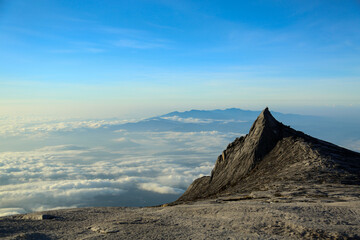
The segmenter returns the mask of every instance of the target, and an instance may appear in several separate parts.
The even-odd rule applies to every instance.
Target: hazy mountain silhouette
[[[260,190],[285,191],[295,191],[300,185],[304,188],[319,185],[335,186],[340,184],[353,185],[360,185],[360,154],[315,138],[293,129],[277,121],[266,108],[261,113],[253,124],[249,132],[246,136],[238,138],[227,147],[218,158],[210,176],[206,176],[195,180],[177,201],[192,201],[198,199],[209,198],[224,195],[229,195]]]
[[[159,117],[167,117],[178,116],[182,118],[190,118],[207,119],[228,120],[232,119],[237,120],[242,120],[247,121],[255,119],[260,113],[260,111],[242,110],[243,109],[233,108],[223,110],[219,109],[213,110],[193,110],[182,112],[175,111],[161,116]]]
[[[230,109],[218,110],[220,109],[212,110],[193,110],[182,112],[175,111],[167,114],[142,120],[137,122],[127,123],[111,127],[114,128],[124,129],[130,131],[178,131],[182,132],[203,131],[237,132],[246,132],[250,128],[252,123],[261,112],[261,111],[244,110],[236,108],[228,108]],[[321,117],[295,114],[286,114],[275,112],[275,116],[282,120],[291,123],[289,124],[306,125],[311,122],[325,122]]]
[[[222,110],[193,110],[182,112],[175,111],[167,114],[142,120],[137,122],[127,123],[114,126],[109,126],[107,130],[113,130],[122,129],[135,132],[153,131],[158,132],[166,131],[187,132],[214,131],[225,132],[246,133],[261,111],[256,111],[244,110],[236,108],[230,108]],[[360,148],[354,143],[359,141],[360,131],[359,121],[357,119],[335,118],[295,114],[286,114],[278,112],[273,112],[274,117],[280,121],[285,122],[292,127],[299,129],[315,137],[323,139],[342,146],[347,146],[355,150]]]

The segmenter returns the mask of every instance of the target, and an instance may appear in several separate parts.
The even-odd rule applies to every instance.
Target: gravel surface
[[[360,239],[360,200],[358,187],[354,186],[347,189],[350,194],[337,194],[325,196],[296,196],[276,193],[276,196],[266,192],[260,192],[249,195],[231,196],[179,205],[144,208],[83,208],[59,210],[11,216],[0,218],[0,239],[7,239]]]

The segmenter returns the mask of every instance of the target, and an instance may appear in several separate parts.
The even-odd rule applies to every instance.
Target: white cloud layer
[[[143,190],[150,191],[162,194],[180,194],[184,192],[182,189],[170,187],[168,186],[164,186],[157,183],[153,183],[149,182],[151,183],[143,183],[139,184],[139,188]]]
[[[178,116],[171,116],[169,117],[162,117],[162,119],[170,120],[175,121],[186,123],[211,123],[215,121],[212,119],[203,119],[188,117],[190,118],[182,118]]]
[[[98,133],[104,137],[92,139],[91,144],[79,145],[74,144],[46,145],[32,150],[22,151],[8,151],[0,152],[0,215],[5,215],[57,208],[102,205],[125,205],[130,204],[147,205],[146,199],[157,196],[159,204],[166,199],[175,200],[189,185],[196,178],[210,173],[217,156],[230,140],[239,135],[235,133],[231,134],[220,133],[215,131],[201,132],[149,132],[106,131]],[[83,135],[78,141],[86,144],[90,135]],[[34,141],[43,139],[39,136],[28,141]],[[84,124],[79,123],[74,125],[80,127]],[[51,134],[52,128],[45,129]],[[72,140],[72,138],[61,141],[65,142]]]
[[[196,124],[203,123],[209,123],[218,122],[226,124],[226,123],[235,122],[248,122],[246,121],[231,119],[213,119],[193,118],[191,117],[187,118],[183,118],[176,115],[174,116],[164,117],[160,117],[163,119],[175,121],[185,123],[198,123]]]
[[[12,120],[3,116],[0,120],[0,139],[2,143],[0,147],[0,216],[50,209],[90,206],[135,206],[154,205],[175,200],[189,185],[196,178],[209,174],[217,157],[228,144],[242,134],[229,132],[223,133],[216,131],[176,132],[171,131],[163,132],[131,132],[111,128],[111,126],[126,122],[117,120],[67,121],[60,122],[49,119],[32,119],[29,124],[29,119]],[[190,118],[182,118],[174,116],[166,119],[186,123],[210,123],[223,120],[217,120]],[[352,144],[353,149],[359,149],[360,141],[352,141],[347,144]]]
[[[126,123],[128,122],[132,122],[135,120],[73,120],[65,119],[61,120],[53,118],[27,117],[0,117],[0,135],[7,136],[12,136],[42,134],[47,134],[52,132],[61,131],[72,131],[81,128],[95,129],[97,128]]]
[[[27,212],[22,208],[0,208],[0,217],[5,216],[19,214],[23,214]]]

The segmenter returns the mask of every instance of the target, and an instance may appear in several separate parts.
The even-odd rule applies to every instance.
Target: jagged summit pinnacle
[[[268,107],[267,107],[260,113],[259,117],[264,117],[264,118],[268,117],[272,117],[273,118],[270,112]]]
[[[272,115],[267,107],[260,113],[260,114],[255,121],[250,129],[248,136],[248,138],[257,139],[255,140],[260,140],[264,137],[268,138],[280,134],[280,129],[283,125],[276,120]]]
[[[252,126],[250,130],[249,134],[255,130],[260,131],[258,130],[262,130],[265,128],[274,128],[278,127],[280,123],[273,117],[268,108],[267,106],[260,114],[255,121]]]
[[[317,139],[295,130],[277,121],[266,107],[254,122],[248,134],[236,139],[231,143],[227,147],[217,159],[210,176],[206,176],[195,180],[177,202],[193,200],[212,197],[220,195],[236,193],[271,187],[275,189],[286,184],[301,182],[302,183],[306,182],[310,184],[327,183],[339,183],[360,184],[360,154]]]
[[[272,116],[271,112],[270,112],[268,107],[266,107],[260,114],[258,117],[258,118],[263,119],[266,121],[270,121],[273,122],[273,121],[277,122],[277,120]]]

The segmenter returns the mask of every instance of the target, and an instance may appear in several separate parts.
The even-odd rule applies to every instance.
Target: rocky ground
[[[144,208],[83,208],[52,211],[11,216],[0,218],[0,238],[5,239],[360,239],[360,192],[358,186],[332,186],[324,185],[311,188],[299,188],[299,194],[267,191],[253,192],[247,195],[236,195],[172,206],[167,206]],[[330,194],[323,194],[330,187]]]

